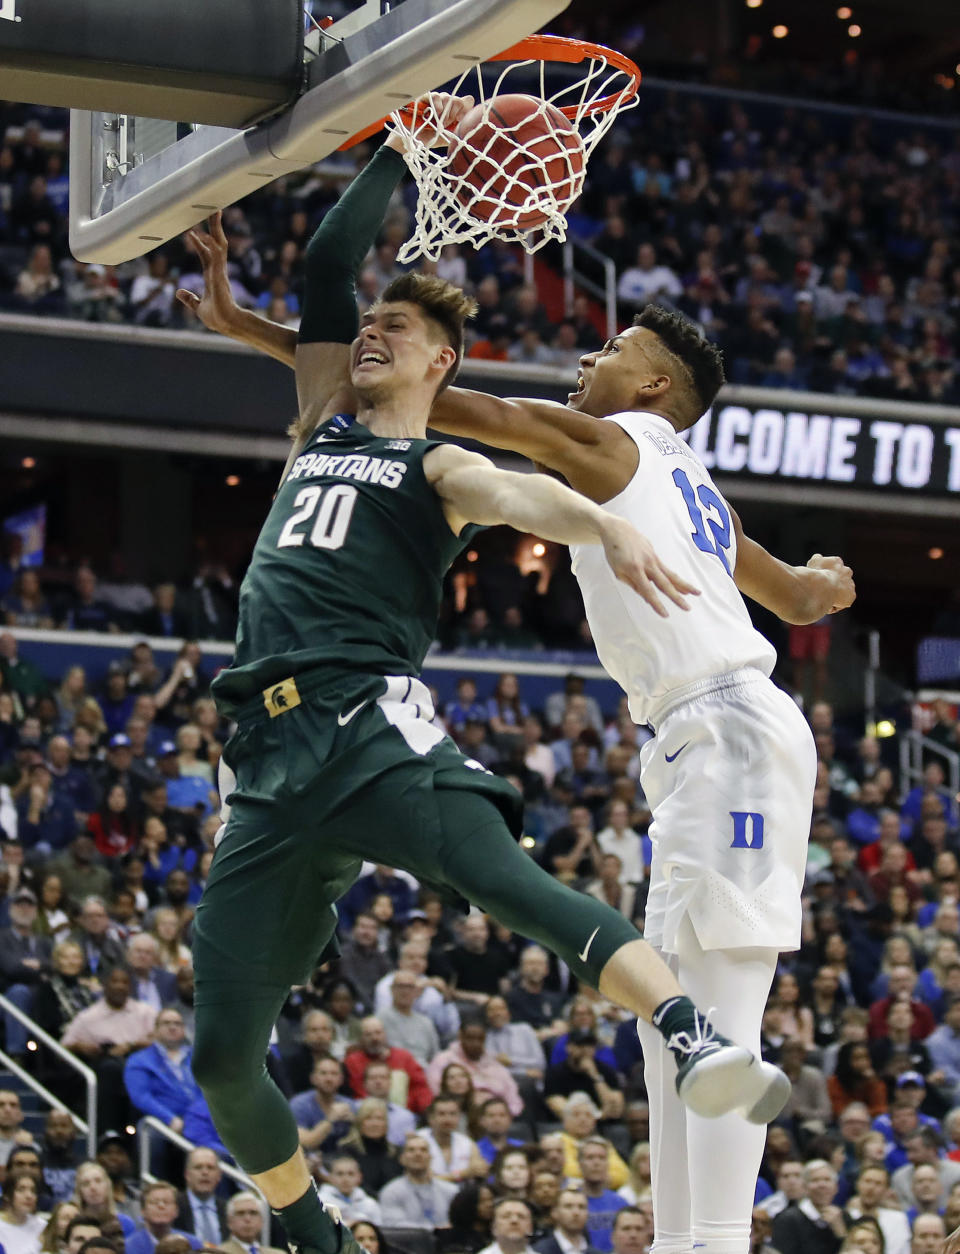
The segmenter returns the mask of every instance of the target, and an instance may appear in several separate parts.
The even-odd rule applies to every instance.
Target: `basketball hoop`
[[[562,242],[566,237],[566,212],[582,189],[586,164],[595,147],[620,113],[636,104],[641,75],[637,65],[623,54],[594,43],[547,35],[533,35],[488,60],[506,63],[491,85],[485,82],[482,64],[469,67],[450,89],[454,95],[472,94],[477,101],[466,134],[460,126],[447,148],[431,148],[433,133],[419,104],[411,104],[391,115],[389,121],[404,143],[405,159],[419,189],[414,233],[397,255],[403,264],[424,256],[435,261],[446,244],[469,244],[477,249],[494,238],[518,243],[531,254],[551,240]],[[531,109],[521,125],[507,130],[497,114],[497,101],[520,91],[529,99]],[[583,67],[574,79],[550,93],[546,80],[547,64]],[[386,119],[353,136],[344,150],[375,133]]]

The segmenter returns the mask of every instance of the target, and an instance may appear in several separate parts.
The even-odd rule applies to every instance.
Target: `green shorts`
[[[460,753],[453,741],[432,722],[434,711],[427,686],[415,678],[374,676],[327,669],[278,684],[237,713],[237,730],[224,749],[224,761],[236,775],[236,787],[226,799],[231,809],[195,919],[193,947],[198,999],[229,998],[229,988],[303,983],[315,969],[337,926],[334,904],[354,882],[364,859],[408,871],[421,881],[440,887],[459,793],[473,813],[478,794],[492,802],[515,839],[522,831],[522,798],[513,786]]]

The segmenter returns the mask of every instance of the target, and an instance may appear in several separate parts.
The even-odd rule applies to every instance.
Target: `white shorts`
[[[805,870],[816,768],[815,747],[810,729],[794,702],[758,670],[748,669],[701,683],[672,695],[664,705],[655,736],[641,750],[641,781],[654,819],[649,830],[653,852],[644,937],[666,953],[675,953],[678,927],[688,914],[704,950],[756,946],[794,950],[801,940],[801,891]]]

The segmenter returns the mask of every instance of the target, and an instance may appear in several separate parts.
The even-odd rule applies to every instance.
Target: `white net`
[[[405,264],[423,256],[435,261],[446,244],[469,244],[476,249],[495,238],[518,243],[531,254],[551,240],[563,242],[567,229],[566,212],[581,192],[589,156],[620,112],[637,104],[637,76],[610,60],[606,50],[589,44],[589,54],[578,60],[576,80],[548,90],[548,68],[554,64],[537,57],[507,61],[491,83],[490,64],[469,68],[450,90],[454,95],[473,95],[478,103],[463,120],[447,146],[434,147],[433,119],[421,107],[392,114],[391,125],[403,138],[406,162],[419,188],[414,233],[399,252],[398,260]],[[552,40],[558,46],[570,41]]]

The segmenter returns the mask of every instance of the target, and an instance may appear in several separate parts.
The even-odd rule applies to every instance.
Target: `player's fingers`
[[[655,587],[643,570],[638,567],[632,567],[627,569],[623,577],[625,582],[634,589],[636,593],[649,604],[660,617],[667,618],[667,611],[657,594]]]
[[[211,236],[220,246],[227,247],[227,240],[222,221],[222,211],[218,211],[212,213],[208,219],[208,228]]]
[[[690,608],[682,592],[675,584],[666,571],[656,567],[654,570],[649,572],[649,577],[656,587],[671,601],[681,609],[687,612]]]
[[[191,232],[194,246],[204,265],[212,255],[208,239],[202,232],[196,231]]]
[[[200,297],[188,290],[179,288],[176,292],[176,298],[184,305],[192,309],[196,309],[200,303]]]
[[[685,594],[699,596],[700,592],[699,588],[687,581],[662,563],[658,561],[657,568],[670,582],[678,591]]]

